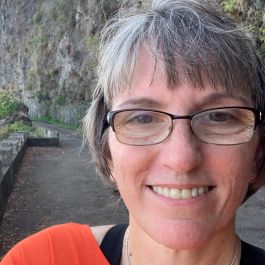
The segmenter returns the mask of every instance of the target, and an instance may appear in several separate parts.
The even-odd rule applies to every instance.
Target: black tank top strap
[[[104,237],[100,246],[100,248],[106,258],[110,264],[111,265],[119,265],[122,252],[122,250],[124,235],[128,226],[128,224],[119,224],[114,226],[108,231]]]

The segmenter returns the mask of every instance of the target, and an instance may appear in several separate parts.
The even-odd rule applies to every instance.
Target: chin
[[[149,234],[154,240],[168,248],[178,250],[188,250],[201,248],[211,237],[213,233],[212,233],[208,226],[206,226],[194,223],[192,224],[176,224],[172,225],[160,226],[152,229],[151,226],[148,230]]]

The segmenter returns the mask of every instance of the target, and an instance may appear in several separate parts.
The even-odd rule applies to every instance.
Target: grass
[[[65,128],[75,130],[80,129],[81,123],[73,124],[69,124],[61,121],[57,119],[52,118],[47,116],[44,116],[40,117],[32,117],[33,122],[34,121],[38,121],[45,122],[49,124],[55,125]]]

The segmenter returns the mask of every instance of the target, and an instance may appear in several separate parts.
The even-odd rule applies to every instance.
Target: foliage
[[[1,126],[0,129],[0,140],[1,140],[7,137],[9,133],[8,130],[8,126]]]
[[[8,137],[10,134],[21,131],[25,131],[29,133],[29,136],[34,137],[42,137],[43,135],[43,131],[39,128],[33,127],[22,121],[18,121],[11,124],[3,126],[0,127],[0,140],[1,140]]]
[[[16,99],[9,93],[5,91],[0,91],[0,118],[4,118],[12,114],[21,106],[21,102]]]
[[[85,39],[85,41],[86,47],[91,49],[92,47],[92,49],[96,47],[98,47],[99,43],[99,40],[97,36],[93,35],[91,36],[87,36]]]
[[[225,12],[232,14],[237,13],[235,12],[239,9],[238,8],[236,0],[226,0],[222,2],[224,9]]]
[[[67,29],[69,26],[71,19],[71,14],[74,10],[73,5],[72,7],[72,2],[70,2],[55,0],[54,3],[54,5],[49,15],[51,20],[55,22],[56,22],[57,25],[59,29],[55,31],[58,39],[64,38],[63,37],[67,31]]]
[[[249,12],[247,19],[243,22],[244,28],[245,28],[247,32],[249,32],[251,37],[255,40],[258,52],[259,52],[262,57],[264,57],[265,53],[265,25],[263,17],[263,11],[261,10],[256,10],[254,9]]]
[[[31,67],[31,68],[28,69],[26,73],[26,82],[27,88],[28,90],[32,90],[34,88],[33,85],[35,80],[37,76],[36,70]]]
[[[9,133],[14,133],[20,131],[27,131],[31,136],[31,134],[35,134],[37,132],[36,128],[33,127],[22,121],[18,121],[13,123],[8,126]]]
[[[47,31],[42,27],[44,26],[37,26],[36,31],[34,35],[29,41],[29,45],[31,48],[31,50],[42,48],[44,46],[48,43],[48,38]]]
[[[48,94],[49,93],[42,90],[38,90],[40,91],[37,91],[36,95],[39,103],[44,102],[42,101],[46,101],[50,99]]]
[[[32,23],[35,24],[39,24],[40,23],[42,18],[42,14],[41,10],[39,10],[33,15],[32,19]]]
[[[67,99],[68,99],[66,94],[62,94],[58,95],[55,99],[55,104],[60,105],[58,106],[62,106],[66,104],[67,103]]]
[[[80,129],[81,124],[69,124],[64,122],[57,119],[55,119],[49,116],[44,116],[40,117],[32,117],[32,120],[36,121],[40,121],[45,122],[51,124],[60,126],[64,128],[76,130],[76,129]]]
[[[259,28],[259,34],[257,40],[258,49],[261,55],[264,56],[265,54],[265,25],[261,25],[263,26]]]

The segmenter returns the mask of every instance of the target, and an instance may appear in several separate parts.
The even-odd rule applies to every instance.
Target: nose
[[[160,161],[162,161],[163,165],[172,169],[179,174],[187,173],[197,168],[202,162],[202,154],[201,150],[202,144],[193,133],[188,120],[178,120],[174,122],[174,126],[170,135],[165,141],[161,143],[160,156]]]

